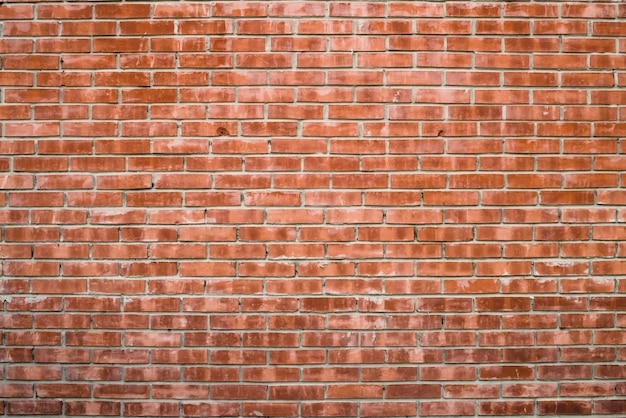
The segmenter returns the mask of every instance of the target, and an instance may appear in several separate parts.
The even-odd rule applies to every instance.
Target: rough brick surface
[[[50,2],[10,1],[0,4],[0,125],[0,264],[0,415],[208,417],[308,417],[626,415],[626,154],[620,140],[626,133],[626,4],[617,1],[475,2],[411,1],[341,2]]]

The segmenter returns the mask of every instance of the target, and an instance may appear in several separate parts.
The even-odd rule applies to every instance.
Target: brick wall
[[[626,153],[619,137],[626,134],[626,4],[618,2],[196,2],[22,2],[1,4],[0,255],[3,274],[0,283],[0,415],[193,416],[357,416],[626,415]]]

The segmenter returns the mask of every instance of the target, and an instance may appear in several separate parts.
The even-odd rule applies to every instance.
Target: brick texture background
[[[619,2],[323,2],[8,2],[0,5],[1,32],[0,249],[0,415],[341,417],[626,414],[626,152],[619,138],[626,133],[626,4]]]

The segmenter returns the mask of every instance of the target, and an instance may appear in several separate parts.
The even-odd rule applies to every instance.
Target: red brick
[[[0,143],[0,206],[2,274],[4,348],[0,348],[1,414],[17,415],[184,416],[400,416],[478,415],[623,414],[616,396],[626,394],[624,368],[612,365],[625,359],[623,316],[626,233],[618,223],[626,220],[622,151],[617,140],[624,135],[625,76],[624,5],[576,2],[564,4],[450,2],[331,3],[250,1],[176,4],[9,4],[0,8],[5,38],[0,41],[5,71],[0,76],[6,105],[0,107],[5,140]]]

